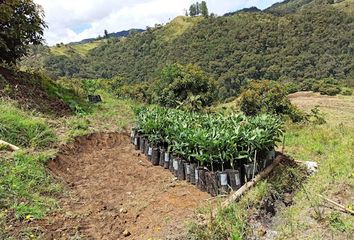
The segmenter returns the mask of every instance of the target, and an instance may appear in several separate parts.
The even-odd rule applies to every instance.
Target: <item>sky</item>
[[[48,26],[44,35],[47,45],[53,45],[61,42],[66,43],[78,41],[87,38],[96,37],[103,34],[105,28],[109,32],[117,32],[134,28],[140,28],[144,29],[148,26],[153,26],[156,24],[166,23],[179,15],[184,15],[185,9],[188,9],[191,4],[198,0],[132,0],[128,1],[124,0],[33,0],[44,8],[45,16],[45,20]],[[218,15],[248,7],[255,6],[262,9],[282,0],[206,0],[210,12],[215,13]]]

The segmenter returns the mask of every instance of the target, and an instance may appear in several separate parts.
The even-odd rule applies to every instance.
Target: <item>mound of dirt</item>
[[[184,182],[176,181],[170,172],[160,167],[155,167],[131,145],[129,136],[121,134],[94,134],[88,137],[78,138],[75,143],[63,148],[57,158],[49,163],[48,167],[55,177],[66,183],[69,190],[67,195],[61,199],[62,210],[50,216],[45,220],[39,223],[44,239],[71,239],[75,236],[84,239],[183,239],[186,235],[185,224],[188,219],[192,218],[197,207],[203,205],[210,196],[206,193],[201,192],[195,187]]]
[[[65,116],[71,113],[72,111],[68,105],[58,98],[54,96],[49,96],[38,81],[30,74],[22,72],[16,72],[16,73],[2,67],[0,67],[0,97],[17,101],[22,108],[30,110],[35,110],[40,112],[57,116]]]

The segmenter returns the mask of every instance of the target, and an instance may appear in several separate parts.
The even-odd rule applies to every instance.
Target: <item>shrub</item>
[[[94,95],[99,88],[100,88],[99,81],[100,80],[84,79],[86,80],[82,80],[82,87],[86,94],[89,95]]]
[[[324,114],[320,111],[319,106],[315,106],[315,108],[311,109],[311,113],[309,114],[308,115],[309,122],[310,122],[317,125],[321,125],[326,123],[326,121],[324,117]]]
[[[296,107],[292,105],[287,95],[287,92],[284,87],[277,83],[273,81],[264,80],[262,81],[252,81],[248,89],[243,92],[240,97],[240,107],[243,112],[247,115],[257,115],[263,113],[267,113],[279,115],[286,115],[290,116],[293,121],[301,121],[303,117],[300,111]]]
[[[192,110],[198,110],[205,106],[210,106],[215,97],[215,93],[216,86],[215,82],[204,73],[201,69],[194,65],[190,64],[185,66],[178,64],[167,65],[161,72],[160,78],[152,89],[153,97],[153,101],[163,106],[170,107],[180,107]]]
[[[325,95],[334,96],[340,93],[341,91],[341,89],[337,86],[330,84],[323,84],[319,89],[319,91],[321,95]]]
[[[286,89],[286,92],[289,94],[295,93],[302,90],[300,86],[298,85],[300,84],[292,83],[287,83],[284,85]]]
[[[134,99],[141,102],[147,102],[147,103],[151,102],[151,94],[149,90],[148,84],[144,83],[140,83],[136,84],[123,84],[114,90],[114,92],[118,97],[123,98],[129,98]]]
[[[349,88],[342,88],[342,90],[341,94],[345,96],[351,96],[353,94],[353,90]]]

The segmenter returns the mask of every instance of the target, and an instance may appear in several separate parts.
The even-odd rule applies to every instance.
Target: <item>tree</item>
[[[196,16],[197,14],[196,4],[192,4],[189,9],[189,15],[192,17]]]
[[[200,5],[200,11],[203,17],[208,17],[209,15],[209,13],[207,5],[205,1],[202,1]]]
[[[197,66],[190,64],[186,66],[178,64],[171,64],[173,65],[168,65],[161,71],[160,78],[152,87],[154,101],[153,102],[161,104],[162,106],[175,107],[179,106],[189,110],[198,110],[204,106],[208,106],[213,102],[215,95],[216,84],[214,80],[210,78]]]
[[[107,30],[105,28],[104,33],[104,38],[109,38],[109,35]]]
[[[199,2],[197,2],[195,3],[196,9],[196,15],[199,15],[200,13],[200,6]]]
[[[280,115],[287,115],[295,122],[303,120],[303,115],[290,101],[288,97],[286,89],[281,85],[275,81],[263,80],[257,81],[252,81],[247,89],[241,94],[240,99],[240,109],[247,115],[256,115],[264,113]]]
[[[41,44],[43,40],[43,30],[47,27],[43,19],[44,15],[42,8],[31,0],[0,0],[0,53],[1,51],[0,60],[9,63],[15,63],[19,59],[25,55],[30,44]]]

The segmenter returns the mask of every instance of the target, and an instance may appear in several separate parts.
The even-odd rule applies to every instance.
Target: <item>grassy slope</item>
[[[0,199],[0,239],[7,239],[11,237],[7,233],[17,229],[12,228],[19,223],[24,225],[33,219],[42,219],[48,212],[57,208],[57,200],[62,192],[60,185],[55,182],[47,172],[45,165],[47,161],[55,156],[58,145],[71,141],[74,137],[88,134],[94,132],[103,132],[122,131],[131,123],[132,117],[131,106],[133,102],[118,100],[105,92],[100,92],[104,100],[101,104],[90,106],[84,103],[81,96],[75,96],[76,107],[81,107],[80,114],[57,118],[34,112],[22,110],[14,103],[7,100],[0,100],[0,138],[22,147],[21,151],[14,153],[8,153],[0,146]],[[72,101],[72,91],[67,92],[64,87],[60,89],[60,96],[67,101]],[[24,230],[21,234],[25,238],[36,234],[33,232]],[[79,97],[83,101],[77,101]],[[60,88],[56,85],[55,89]]]
[[[55,55],[62,55],[69,56],[73,54],[79,54],[80,56],[84,56],[91,50],[99,46],[102,42],[102,40],[98,40],[88,43],[81,44],[67,45],[55,46],[50,48],[51,53]]]
[[[353,119],[354,105],[354,97],[350,96],[346,97],[342,96],[336,97],[326,97],[328,102],[319,107],[324,113],[327,123],[320,126],[304,126],[290,125],[286,135],[287,147],[286,152],[298,160],[315,161],[319,164],[319,169],[318,173],[309,178],[308,182],[304,185],[307,193],[303,190],[299,192],[296,196],[295,204],[285,211],[282,215],[283,222],[279,227],[281,234],[280,238],[309,239],[330,239],[334,236],[338,239],[351,239],[354,235],[354,220],[352,216],[337,211],[323,206],[330,206],[317,197],[317,194],[321,194],[342,204],[348,207],[353,207],[354,201],[354,160],[354,123]],[[306,110],[316,106],[318,95],[313,94],[312,101],[302,96],[293,100],[293,102]],[[346,106],[346,111],[337,106]],[[301,99],[305,100],[306,104],[302,103]]]
[[[172,41],[180,36],[185,32],[194,26],[199,22],[203,20],[203,18],[201,17],[190,18],[190,17],[179,16],[174,19],[169,23],[158,31],[157,36],[157,38],[159,38],[165,41]]]
[[[349,13],[354,14],[354,0],[344,0],[344,1],[337,3],[333,6],[335,6],[339,9],[340,9]]]

